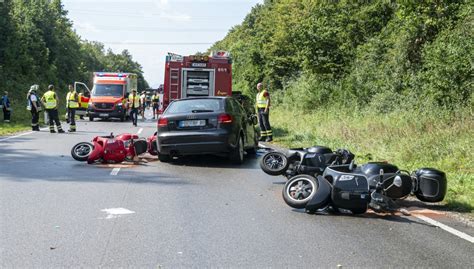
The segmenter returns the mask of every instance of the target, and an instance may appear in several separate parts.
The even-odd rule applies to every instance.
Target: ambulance
[[[228,96],[232,95],[232,61],[229,53],[224,51],[217,51],[208,56],[198,55],[183,56],[171,53],[166,56],[165,67],[165,73],[163,89],[163,111],[168,106],[171,101],[179,99],[191,97],[214,96]]]
[[[96,118],[108,119],[113,118],[117,118],[124,122],[128,117],[127,99],[133,88],[137,90],[137,75],[132,73],[121,73],[99,72],[94,72],[93,87],[90,96],[87,108],[87,114],[91,122]]]

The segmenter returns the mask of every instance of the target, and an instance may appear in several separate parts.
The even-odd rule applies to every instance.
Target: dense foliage
[[[0,2],[0,90],[9,90],[14,100],[25,98],[29,86],[33,84],[39,84],[43,92],[49,84],[54,84],[64,93],[66,85],[75,81],[81,81],[91,85],[93,71],[130,72],[137,73],[139,77],[138,89],[144,89],[149,86],[143,77],[142,67],[132,59],[130,53],[126,50],[119,54],[115,54],[110,50],[106,51],[101,43],[81,40],[77,33],[73,30],[71,21],[67,17],[67,12],[63,7],[61,0],[7,0]]]
[[[280,92],[278,102],[309,110],[325,102],[358,106],[370,105],[380,112],[385,113],[404,106],[422,106],[427,105],[452,109],[460,106],[473,105],[473,67],[474,52],[473,1],[462,0],[390,1],[345,1],[267,0],[262,4],[255,6],[242,23],[230,30],[226,37],[210,48],[228,50],[232,53],[234,61],[234,88],[253,94],[256,83],[263,80],[269,85],[270,90]]]

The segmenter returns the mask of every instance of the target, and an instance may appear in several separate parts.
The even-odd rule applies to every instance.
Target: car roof
[[[222,100],[226,99],[233,98],[232,96],[204,96],[202,97],[190,97],[174,100],[175,102],[189,100],[195,100],[200,99],[209,100],[213,99]]]

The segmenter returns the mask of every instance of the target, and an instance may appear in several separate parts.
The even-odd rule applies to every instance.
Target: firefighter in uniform
[[[69,132],[75,132],[76,130],[76,124],[75,119],[76,111],[79,107],[79,97],[77,93],[72,85],[69,85],[69,91],[66,98],[68,114],[68,121],[70,125]]]
[[[132,122],[134,126],[137,126],[138,114],[138,110],[140,107],[140,96],[137,95],[137,90],[133,88],[132,92],[133,93],[129,95],[129,99],[128,101],[130,109],[130,117],[132,118]]]
[[[152,97],[152,104],[153,114],[153,118],[154,120],[157,114],[158,116],[159,104],[160,98],[157,91],[155,91],[154,95]]]
[[[259,125],[261,130],[261,134],[260,141],[272,142],[273,138],[273,135],[269,119],[270,97],[268,91],[263,88],[263,83],[258,83],[257,88],[258,92],[256,98],[256,105]]]
[[[43,95],[41,99],[44,105],[46,113],[47,113],[49,120],[49,124],[50,132],[52,133],[56,133],[54,126],[54,124],[56,124],[58,131],[58,133],[64,133],[64,131],[61,126],[61,124],[59,120],[58,109],[58,99],[56,94],[54,90],[54,86],[53,85],[49,85],[48,87],[48,91]]]
[[[37,85],[32,85],[28,93],[27,98],[28,104],[27,109],[31,112],[32,118],[31,124],[32,130],[33,131],[40,131],[39,124],[39,114],[41,110],[41,106],[39,100],[37,96],[37,92],[39,88],[39,86]]]

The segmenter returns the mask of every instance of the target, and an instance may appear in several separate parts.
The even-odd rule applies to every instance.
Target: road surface
[[[152,158],[140,165],[89,165],[75,161],[70,155],[71,146],[81,141],[89,141],[93,136],[125,132],[139,132],[146,137],[156,131],[153,121],[139,122],[138,127],[132,127],[131,123],[79,121],[77,134],[51,134],[46,131],[0,140],[0,267],[5,268],[103,267],[185,268],[193,267],[260,268],[316,268],[359,267],[387,268],[410,267],[465,268],[474,266],[474,244],[464,239],[413,216],[384,216],[368,213],[358,217],[349,214],[335,215],[309,215],[289,207],[282,201],[281,194],[284,178],[268,176],[259,169],[257,156],[250,156],[241,167],[233,165],[222,158],[209,156],[183,159],[173,164],[161,163]],[[468,235],[474,235],[474,230],[443,215],[429,212],[426,216]]]

